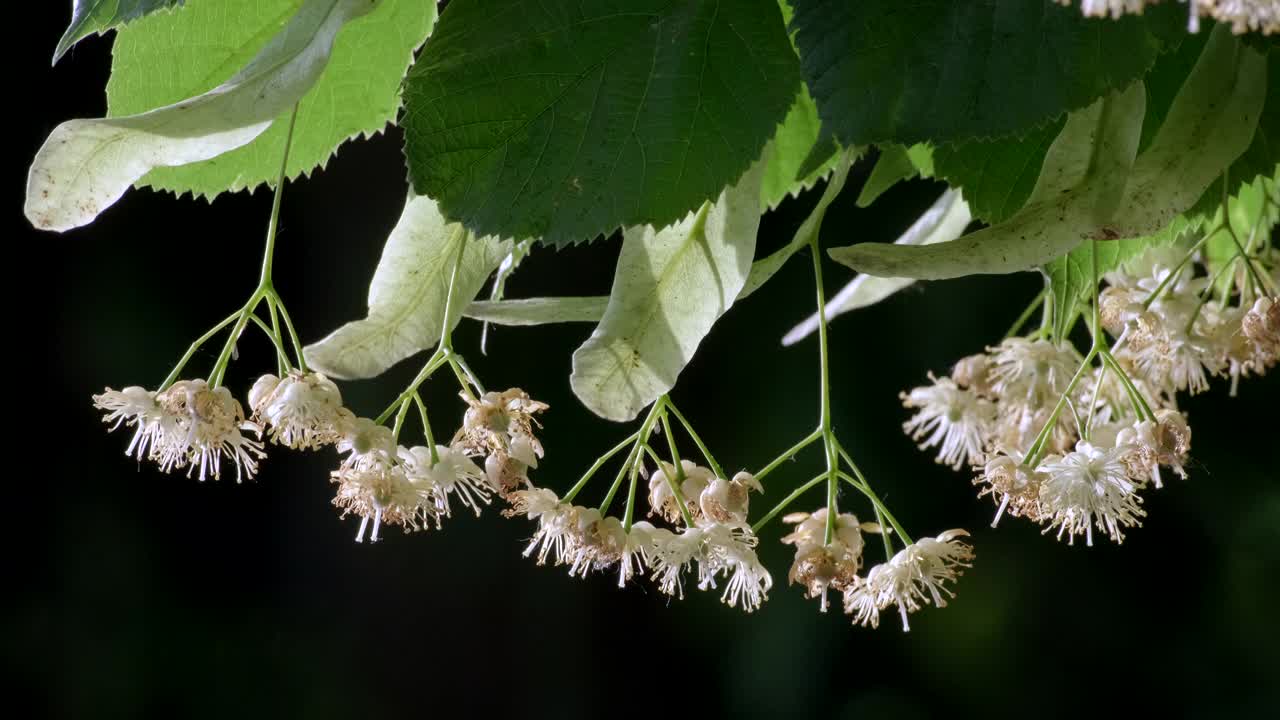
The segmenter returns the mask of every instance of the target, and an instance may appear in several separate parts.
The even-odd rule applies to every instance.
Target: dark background
[[[931,283],[834,322],[832,360],[836,429],[900,519],[918,536],[960,526],[972,530],[978,558],[949,607],[916,614],[906,635],[889,616],[878,631],[853,627],[838,611],[824,616],[785,580],[791,557],[776,524],[765,530],[761,554],[778,582],[763,610],[750,616],[721,605],[711,592],[672,602],[643,582],[619,591],[612,575],[579,580],[520,557],[529,523],[458,515],[440,532],[407,536],[393,530],[379,545],[354,544],[355,521],[338,522],[327,477],[335,456],[273,453],[255,482],[195,482],[124,458],[128,433],[106,434],[89,397],[106,386],[157,385],[191,339],[239,305],[256,281],[270,193],[221,197],[214,205],[134,190],[90,227],[62,235],[35,232],[18,209],[27,165],[47,133],[62,119],[103,114],[110,41],[92,38],[52,69],[47,60],[68,16],[61,1],[25,13],[10,105],[9,221],[10,357],[17,360],[9,430],[10,572],[3,629],[8,703],[48,717],[420,716],[455,708],[535,717],[654,713],[823,717],[1059,716],[1141,710],[1191,717],[1230,711],[1273,712],[1277,698],[1277,585],[1280,515],[1276,438],[1277,377],[1247,381],[1233,400],[1222,383],[1187,403],[1195,435],[1192,477],[1147,496],[1148,519],[1122,546],[1068,547],[1013,519],[990,530],[992,505],[975,499],[968,477],[936,465],[902,434],[899,392],[999,338],[1040,283],[1032,274]],[[779,337],[813,308],[808,256],[802,253],[759,293],[735,307],[707,339],[673,395],[729,469],[758,468],[809,430],[817,412],[816,340],[782,350]],[[367,283],[406,194],[397,133],[344,147],[326,169],[285,194],[275,275],[306,343],[363,314]],[[486,358],[475,349],[479,326],[467,322],[456,340],[489,387],[521,386],[551,404],[542,436],[549,452],[536,480],[562,492],[626,430],[590,416],[568,390],[569,355],[591,330],[584,324],[493,331]],[[864,160],[825,221],[823,245],[894,239],[936,196],[941,186],[919,181],[896,187],[869,211],[852,203],[868,168]],[[509,296],[607,293],[617,241],[560,251],[538,250],[509,283]],[[344,385],[348,404],[362,414],[376,414],[416,371],[415,358],[377,381]],[[766,216],[760,233],[761,251],[784,244],[816,199],[811,193]],[[264,341],[251,332],[227,381],[240,394],[271,364]],[[451,432],[462,413],[447,375],[427,390],[439,434]],[[810,475],[820,460],[810,454],[770,478],[765,507]],[[834,293],[851,273],[828,262],[828,285]],[[189,375],[208,371],[217,346],[198,355]],[[794,507],[808,510],[822,502],[817,493]]]

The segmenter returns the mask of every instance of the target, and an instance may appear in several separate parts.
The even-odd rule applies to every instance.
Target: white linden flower
[[[679,534],[660,528],[656,529],[652,534],[653,545],[647,563],[651,570],[651,578],[656,582],[663,593],[683,599],[683,588],[682,575],[698,556],[703,544],[706,532],[702,527],[683,528]]]
[[[408,449],[400,448],[399,458],[410,481],[431,491],[438,514],[451,518],[450,496],[456,496],[463,506],[472,509],[478,517],[481,513],[481,504],[490,504],[492,488],[487,483],[484,471],[462,452],[449,446],[436,445],[437,461],[433,463],[431,449],[424,446],[418,446]]]
[[[1145,516],[1135,482],[1130,478],[1124,459],[1134,448],[1126,445],[1103,449],[1082,441],[1074,451],[1064,457],[1050,456],[1037,468],[1049,476],[1040,487],[1039,501],[1043,509],[1041,521],[1047,523],[1045,533],[1057,528],[1059,540],[1065,532],[1071,545],[1076,535],[1084,534],[1088,545],[1092,545],[1094,524],[1115,542],[1123,542],[1123,527],[1141,526],[1139,518]]]
[[[1131,477],[1138,478],[1148,475],[1157,489],[1162,488],[1161,465],[1169,466],[1185,480],[1187,474],[1183,466],[1190,449],[1191,431],[1183,414],[1172,410],[1157,411],[1157,419],[1138,422],[1120,431],[1116,439],[1116,445],[1131,448],[1131,452],[1123,459]]]
[[[652,524],[645,521],[636,521],[631,527],[625,538],[619,562],[619,587],[623,587],[636,573],[644,574],[646,559],[650,555],[657,529]]]
[[[350,463],[364,456],[373,456],[394,457],[396,453],[395,437],[390,428],[378,424],[367,418],[358,418],[348,424],[342,436],[335,445],[338,453],[349,453],[346,463]]]
[[[982,474],[973,481],[975,485],[983,486],[978,495],[979,499],[988,494],[997,502],[998,508],[991,525],[994,529],[1006,512],[1015,517],[1025,517],[1034,521],[1039,519],[1041,512],[1039,501],[1040,489],[1047,476],[1043,473],[1021,464],[1022,454],[1009,455],[1001,454],[987,462]]]
[[[720,478],[713,479],[700,494],[698,504],[701,511],[701,522],[712,522],[730,524],[744,524],[748,516],[749,502],[749,491],[763,492],[763,488],[751,473],[738,472],[730,482]]]
[[[1238,35],[1257,30],[1265,35],[1280,32],[1280,3],[1275,0],[1193,0],[1193,8],[1198,4],[1200,13],[1211,16],[1220,22],[1230,24],[1233,33]]]
[[[674,524],[683,523],[683,518],[674,494],[671,489],[677,478],[677,473],[673,464],[663,463],[649,476],[649,490],[650,516],[656,514]],[[710,469],[695,464],[684,458],[681,462],[681,469],[684,479],[680,486],[680,490],[689,511],[695,522],[699,519],[700,508],[698,502],[702,494],[716,477]]]
[[[772,586],[772,577],[761,564],[754,550],[757,539],[748,529],[716,523],[704,526],[703,543],[697,559],[699,563],[699,589],[717,588],[715,576],[720,575],[728,579],[720,600],[731,607],[736,607],[740,602],[743,610],[749,613],[759,608],[768,597],[767,592]]]
[[[972,465],[982,462],[995,417],[995,406],[972,391],[961,389],[949,377],[935,378],[930,374],[931,385],[914,388],[910,393],[899,394],[905,408],[919,410],[903,427],[922,450],[935,446],[940,446],[936,461],[957,470],[964,464]]]
[[[260,438],[262,427],[245,419],[242,407],[225,387],[209,388],[205,380],[180,380],[162,392],[153,395],[141,388],[131,387],[119,392],[111,390],[94,398],[96,407],[109,411],[103,421],[114,422],[113,429],[122,423],[136,426],[135,435],[126,452],[141,460],[144,456],[158,465],[163,472],[186,467],[188,478],[197,471],[201,482],[208,477],[220,479],[222,459],[227,459],[235,463],[238,481],[256,474],[258,460],[264,456],[261,442],[244,434],[246,430]]]
[[[532,488],[510,492],[507,496],[512,505],[511,509],[503,511],[503,516],[512,517],[519,514],[538,522],[538,529],[523,553],[526,558],[537,552],[537,564],[544,565],[548,555],[554,553],[555,565],[563,564],[566,560],[570,549],[570,539],[576,520],[576,509],[570,504],[561,502],[553,491],[545,488]]]
[[[903,631],[909,631],[908,615],[931,603],[940,608],[946,606],[947,599],[955,595],[945,584],[955,582],[974,558],[972,547],[959,539],[969,535],[965,530],[956,529],[947,531],[934,538],[924,538],[898,552],[892,559],[871,569],[865,581],[846,591],[844,598],[845,612],[852,615],[856,624],[878,627],[879,613],[893,605],[897,605],[903,624]]]
[[[574,507],[573,521],[569,536],[570,576],[586,577],[589,570],[603,570],[621,559],[622,551],[626,544],[626,535],[618,518],[610,516],[603,516],[597,508]]]
[[[1077,352],[1069,344],[1055,345],[1047,341],[1016,337],[1004,340],[998,347],[988,349],[993,353],[994,364],[991,373],[993,389],[1003,402],[1023,404],[1035,408],[1053,404],[1066,388],[1081,362]]]
[[[267,428],[272,441],[296,449],[313,449],[337,443],[354,419],[354,415],[343,406],[340,392],[336,385],[322,374],[292,371],[282,379],[270,374],[261,376],[248,395],[253,416]]]
[[[135,427],[135,433],[126,450],[126,455],[134,457],[140,461],[148,456],[148,450],[155,440],[176,429],[176,421],[163,413],[155,398],[155,393],[138,386],[131,386],[119,391],[108,388],[101,394],[93,396],[94,407],[108,412],[102,420],[110,425],[109,433],[123,425]]]
[[[796,545],[796,555],[788,576],[789,582],[805,587],[807,598],[820,598],[820,611],[826,612],[828,604],[827,591],[833,589],[842,593],[854,587],[860,580],[856,573],[861,569],[864,544],[862,530],[880,532],[879,526],[874,523],[860,523],[854,514],[842,513],[836,516],[833,538],[831,544],[823,544],[829,510],[823,508],[813,513],[793,513],[782,518],[785,523],[797,525],[795,530],[781,539],[782,543]]]
[[[342,518],[354,513],[362,518],[356,537],[356,542],[362,542],[371,520],[370,542],[378,542],[381,525],[401,525],[406,532],[422,529],[425,523],[433,519],[438,522],[438,515],[428,492],[417,486],[408,478],[402,465],[392,457],[377,452],[355,456],[332,473],[331,481],[339,486],[332,504],[342,509]]]

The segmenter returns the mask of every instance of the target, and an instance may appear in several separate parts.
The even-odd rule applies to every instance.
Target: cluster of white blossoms
[[[790,583],[805,586],[807,597],[820,599],[820,611],[827,611],[829,589],[842,593],[844,612],[851,615],[856,624],[877,627],[880,613],[895,605],[898,609],[905,631],[909,630],[908,615],[931,603],[938,607],[946,607],[946,598],[954,595],[944,584],[955,581],[974,558],[971,546],[961,541],[969,533],[959,529],[949,530],[934,538],[924,538],[907,546],[885,562],[874,566],[863,576],[859,575],[863,562],[864,532],[889,532],[877,523],[860,522],[852,513],[841,513],[835,517],[831,542],[824,542],[830,512],[824,507],[812,513],[792,513],[783,520],[797,527],[781,541],[796,546],[796,554],[789,576]]]
[[[542,446],[533,433],[533,414],[548,408],[545,404],[534,401],[521,389],[511,389],[501,393],[488,393],[478,400],[465,395],[469,405],[461,428],[450,445],[404,447],[397,444],[392,430],[366,418],[355,418],[335,441],[338,452],[347,456],[331,477],[338,487],[333,503],[343,511],[342,515],[354,514],[362,518],[356,539],[360,543],[372,520],[370,539],[377,542],[381,525],[398,525],[408,532],[441,527],[443,520],[451,517],[454,501],[480,515],[482,506],[490,503],[495,493],[507,497],[517,487],[528,483],[527,471],[543,454]],[[484,458],[484,470],[475,461]]]
[[[997,507],[993,527],[1005,515],[1029,519],[1070,542],[1082,534],[1091,546],[1095,528],[1119,544],[1126,529],[1142,524],[1142,491],[1163,486],[1162,467],[1184,476],[1192,432],[1177,403],[1179,392],[1198,393],[1208,388],[1210,377],[1229,378],[1233,395],[1241,377],[1268,372],[1280,359],[1280,303],[1263,289],[1277,286],[1274,265],[1268,277],[1246,273],[1212,283],[1184,250],[1166,249],[1150,252],[1123,271],[1108,274],[1098,302],[1099,324],[1115,339],[1103,362],[1089,368],[1073,346],[1017,336],[956,364],[951,375],[901,395],[905,406],[916,412],[903,427],[922,449],[938,447],[937,461],[955,468],[974,467],[980,496],[991,496]]]
[[[647,521],[636,521],[628,528],[622,519],[602,514],[600,510],[564,502],[551,490],[533,486],[510,493],[511,509],[504,512],[507,516],[524,515],[539,525],[524,555],[536,555],[537,562],[568,566],[570,575],[584,577],[591,571],[603,571],[617,566],[619,586],[623,586],[635,576],[648,574],[663,593],[683,598],[685,573],[696,571],[696,586],[702,590],[723,588],[721,600],[732,607],[740,606],[749,613],[760,607],[772,585],[772,577],[760,562],[754,549],[759,541],[746,523],[749,506],[749,491],[762,489],[751,474],[740,472],[730,480],[716,477],[712,471],[683,459],[680,470],[666,463],[649,475],[651,515],[665,519],[672,527],[658,527]],[[685,523],[686,512],[693,524]]]
[[[1253,31],[1269,34],[1280,31],[1280,3],[1275,0],[1179,0],[1189,6],[1189,29],[1193,32],[1198,31],[1200,18],[1210,18],[1230,26],[1233,33],[1242,34]],[[1118,18],[1124,15],[1142,13],[1146,6],[1157,4],[1161,0],[1080,0],[1081,11],[1085,16]],[[1073,0],[1055,0],[1062,5],[1071,5]]]
[[[225,387],[211,387],[203,380],[179,380],[158,393],[134,385],[119,391],[108,388],[102,393],[93,397],[95,407],[106,412],[104,419],[114,430],[124,425],[135,429],[134,435],[126,451],[126,455],[155,462],[163,472],[185,468],[189,477],[196,474],[200,480],[220,478],[224,458],[236,466],[237,482],[256,473],[259,459],[264,458],[260,425],[245,418],[242,406]]]

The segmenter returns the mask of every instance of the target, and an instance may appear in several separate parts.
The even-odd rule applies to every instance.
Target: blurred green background
[[[532,527],[522,520],[457,515],[442,531],[406,536],[394,530],[378,545],[352,543],[357,521],[338,521],[327,480],[335,455],[272,454],[254,483],[206,482],[161,474],[122,456],[129,434],[106,435],[89,398],[105,386],[156,385],[191,339],[239,304],[255,283],[270,194],[227,196],[213,204],[134,191],[91,227],[61,236],[33,232],[16,210],[27,162],[57,121],[102,114],[110,41],[87,41],[54,69],[45,62],[66,18],[64,3],[42,3],[28,34],[32,44],[18,90],[26,106],[8,179],[17,327],[9,342],[26,347],[16,383],[25,394],[8,453],[21,464],[9,480],[19,523],[9,551],[19,568],[4,613],[4,660],[13,703],[47,717],[418,716],[464,706],[474,713],[560,717],[679,713],[764,717],[1069,716],[1140,711],[1195,717],[1233,712],[1272,716],[1280,696],[1276,580],[1280,565],[1279,377],[1249,380],[1233,400],[1222,383],[1188,403],[1194,434],[1191,479],[1147,495],[1148,521],[1121,546],[1069,547],[1012,518],[991,531],[992,504],[976,499],[968,477],[936,465],[902,434],[898,393],[998,339],[1041,283],[1033,274],[929,283],[833,323],[832,362],[836,430],[900,519],[918,536],[960,526],[971,530],[978,558],[949,607],[917,614],[907,635],[889,617],[878,631],[856,628],[785,585],[792,549],[777,542],[781,526],[766,529],[761,552],[777,583],[765,608],[750,617],[696,591],[674,602],[642,582],[620,591],[612,574],[577,580],[519,556]],[[818,404],[816,339],[783,350],[780,336],[813,309],[808,256],[802,253],[760,292],[734,308],[704,343],[673,395],[728,469],[758,468],[813,427]],[[362,314],[368,281],[407,192],[396,132],[343,148],[326,170],[286,191],[276,281],[307,342]],[[478,325],[467,322],[456,341],[489,387],[521,386],[551,404],[541,436],[549,453],[535,480],[561,491],[628,429],[591,417],[568,390],[570,356],[590,325],[492,329],[486,357],[477,351]],[[823,245],[893,240],[942,190],[921,180],[894,188],[868,211],[852,203],[869,166],[863,161],[823,225]],[[538,249],[509,283],[508,296],[607,293],[617,240],[558,251]],[[349,406],[376,414],[414,373],[419,357],[375,381],[344,385]],[[761,253],[785,243],[817,198],[813,191],[764,218]],[[239,394],[272,362],[264,342],[251,333],[228,377]],[[449,377],[427,390],[438,434],[455,429],[463,411]],[[770,478],[765,508],[813,473],[821,459],[810,452]],[[834,293],[852,272],[828,262],[827,285]],[[213,363],[213,347],[197,356],[194,372]],[[817,508],[819,493],[794,508]]]

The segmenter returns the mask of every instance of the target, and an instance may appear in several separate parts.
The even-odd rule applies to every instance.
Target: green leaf
[[[786,197],[795,197],[829,175],[838,162],[840,152],[833,146],[826,159],[816,163],[816,167],[801,175],[800,171],[819,141],[820,127],[816,107],[806,88],[802,86],[801,92],[771,142],[761,190],[761,201],[762,209],[774,210]]]
[[[302,0],[191,0],[180,10],[148,17],[121,30],[115,43],[112,77],[108,85],[109,117],[136,113],[207,91],[230,75],[278,31],[299,6]],[[329,63],[302,100],[289,157],[288,178],[295,178],[325,166],[338,147],[349,139],[380,133],[399,111],[401,78],[435,22],[435,3],[418,0],[353,0],[352,4],[373,12],[346,27],[337,38]],[[288,122],[278,122],[247,146],[202,163],[153,170],[137,185],[212,198],[225,191],[251,190],[264,183],[273,184],[278,176]],[[274,112],[276,119],[287,121],[292,104]]]
[[[347,323],[304,350],[308,365],[338,379],[357,379],[373,377],[415,353],[436,346],[445,325],[454,328],[468,303],[480,292],[485,281],[512,248],[512,243],[491,238],[477,238],[459,224],[446,221],[434,201],[424,197],[410,197],[399,221],[390,234],[370,286],[368,318]],[[453,268],[464,243],[465,247],[454,285],[454,301],[447,320],[444,316]]]
[[[1122,172],[1137,140],[1143,90],[1139,83],[1117,97],[1118,106],[1104,115],[1101,102],[1084,112],[1073,113],[1047,156],[1035,191],[1025,208],[1008,221],[942,244],[922,248],[864,244],[831,251],[852,267],[872,274],[937,279],[980,273],[1003,273],[1032,269],[1068,252],[1090,237],[1139,237],[1156,232],[1193,205],[1226,166],[1243,152],[1255,132],[1264,99],[1267,70],[1265,57],[1242,45],[1222,26],[1216,27],[1193,71],[1183,85],[1150,147],[1135,160],[1129,173]],[[1105,119],[1098,145],[1089,126]]]
[[[237,74],[215,89],[148,112],[122,117],[69,121],[57,127],[36,155],[28,179],[25,214],[37,228],[63,231],[86,224],[121,197],[128,187],[154,168],[188,164],[213,158],[249,143],[262,134],[280,114],[287,113],[314,84],[327,64],[336,36],[346,23],[369,11],[369,0],[309,0]],[[166,19],[170,16],[150,16],[129,27],[128,32],[137,32],[151,23]],[[277,173],[283,148],[275,157]],[[183,12],[204,6],[194,3]]]
[[[760,217],[758,200],[763,163],[757,163],[738,184],[725,190],[714,204],[709,202],[679,222],[656,232],[651,227],[629,228],[624,234],[623,245],[605,315],[591,336],[574,354],[571,387],[582,402],[599,416],[616,421],[632,420],[641,410],[671,388],[716,320],[728,310],[745,284],[751,267]]]
[[[968,206],[957,190],[947,189],[938,199],[895,243],[902,245],[926,245],[953,240],[960,236],[972,219]],[[884,278],[860,274],[827,301],[825,313],[828,322],[844,313],[874,304],[913,284],[916,280],[908,278]],[[787,333],[781,341],[784,346],[791,346],[816,331],[819,326],[818,314],[814,313]]]
[[[1040,174],[1046,154],[1063,127],[1064,122],[1052,122],[1021,135],[1014,135],[988,141],[980,139],[936,148],[933,155],[935,175],[962,189],[974,215],[988,224],[1000,223],[1011,217],[1026,204]]]
[[[671,224],[736,180],[758,157],[795,98],[799,81],[796,56],[790,47],[775,0],[593,0],[454,0],[406,80],[404,125],[410,178],[417,192],[437,198],[447,216],[480,233],[519,238],[536,237],[556,247],[588,239],[623,226]]]
[[[1106,20],[1084,18],[1076,8],[1063,7],[1051,0],[919,0],[907,3],[896,0],[797,0],[793,24],[804,76],[824,122],[843,144],[943,142],[1021,132],[1093,103],[1099,98],[1142,77],[1163,47],[1162,38],[1180,36],[1185,17],[1181,8],[1165,6],[1148,7],[1143,15]]]
[[[73,0],[72,20],[56,47],[53,59],[54,65],[75,44],[92,34],[101,34],[114,27],[122,25],[156,11],[182,4],[185,0]]]
[[[495,324],[513,326],[533,326],[547,324],[571,322],[598,322],[604,315],[609,298],[605,296],[590,296],[586,297],[550,297],[515,299],[496,301],[474,301],[464,311],[464,317]]]
[[[1032,269],[1078,245],[1082,238],[1081,227],[1092,228],[1109,218],[1096,220],[1099,202],[1111,202],[1101,189],[1122,189],[1128,166],[1133,160],[1141,124],[1144,97],[1141,82],[1125,91],[1099,101],[1089,108],[1072,114],[1050,150],[1030,201],[1024,209],[1004,223],[980,230],[950,242],[926,246],[914,246],[865,243],[829,251],[834,259],[862,272],[883,277],[905,277],[936,279],[981,273],[1001,273]]]
[[[813,237],[819,232],[827,209],[843,189],[852,165],[857,160],[858,152],[846,151],[837,157],[838,161],[821,198],[805,220],[799,227],[790,243],[766,257],[754,262],[737,298],[742,299],[753,293],[766,283],[790,258],[793,254],[810,243]]]
[[[879,148],[879,156],[856,201],[857,206],[863,208],[868,207],[883,193],[901,181],[917,176],[919,172],[908,153],[908,149],[900,145],[886,145]]]

